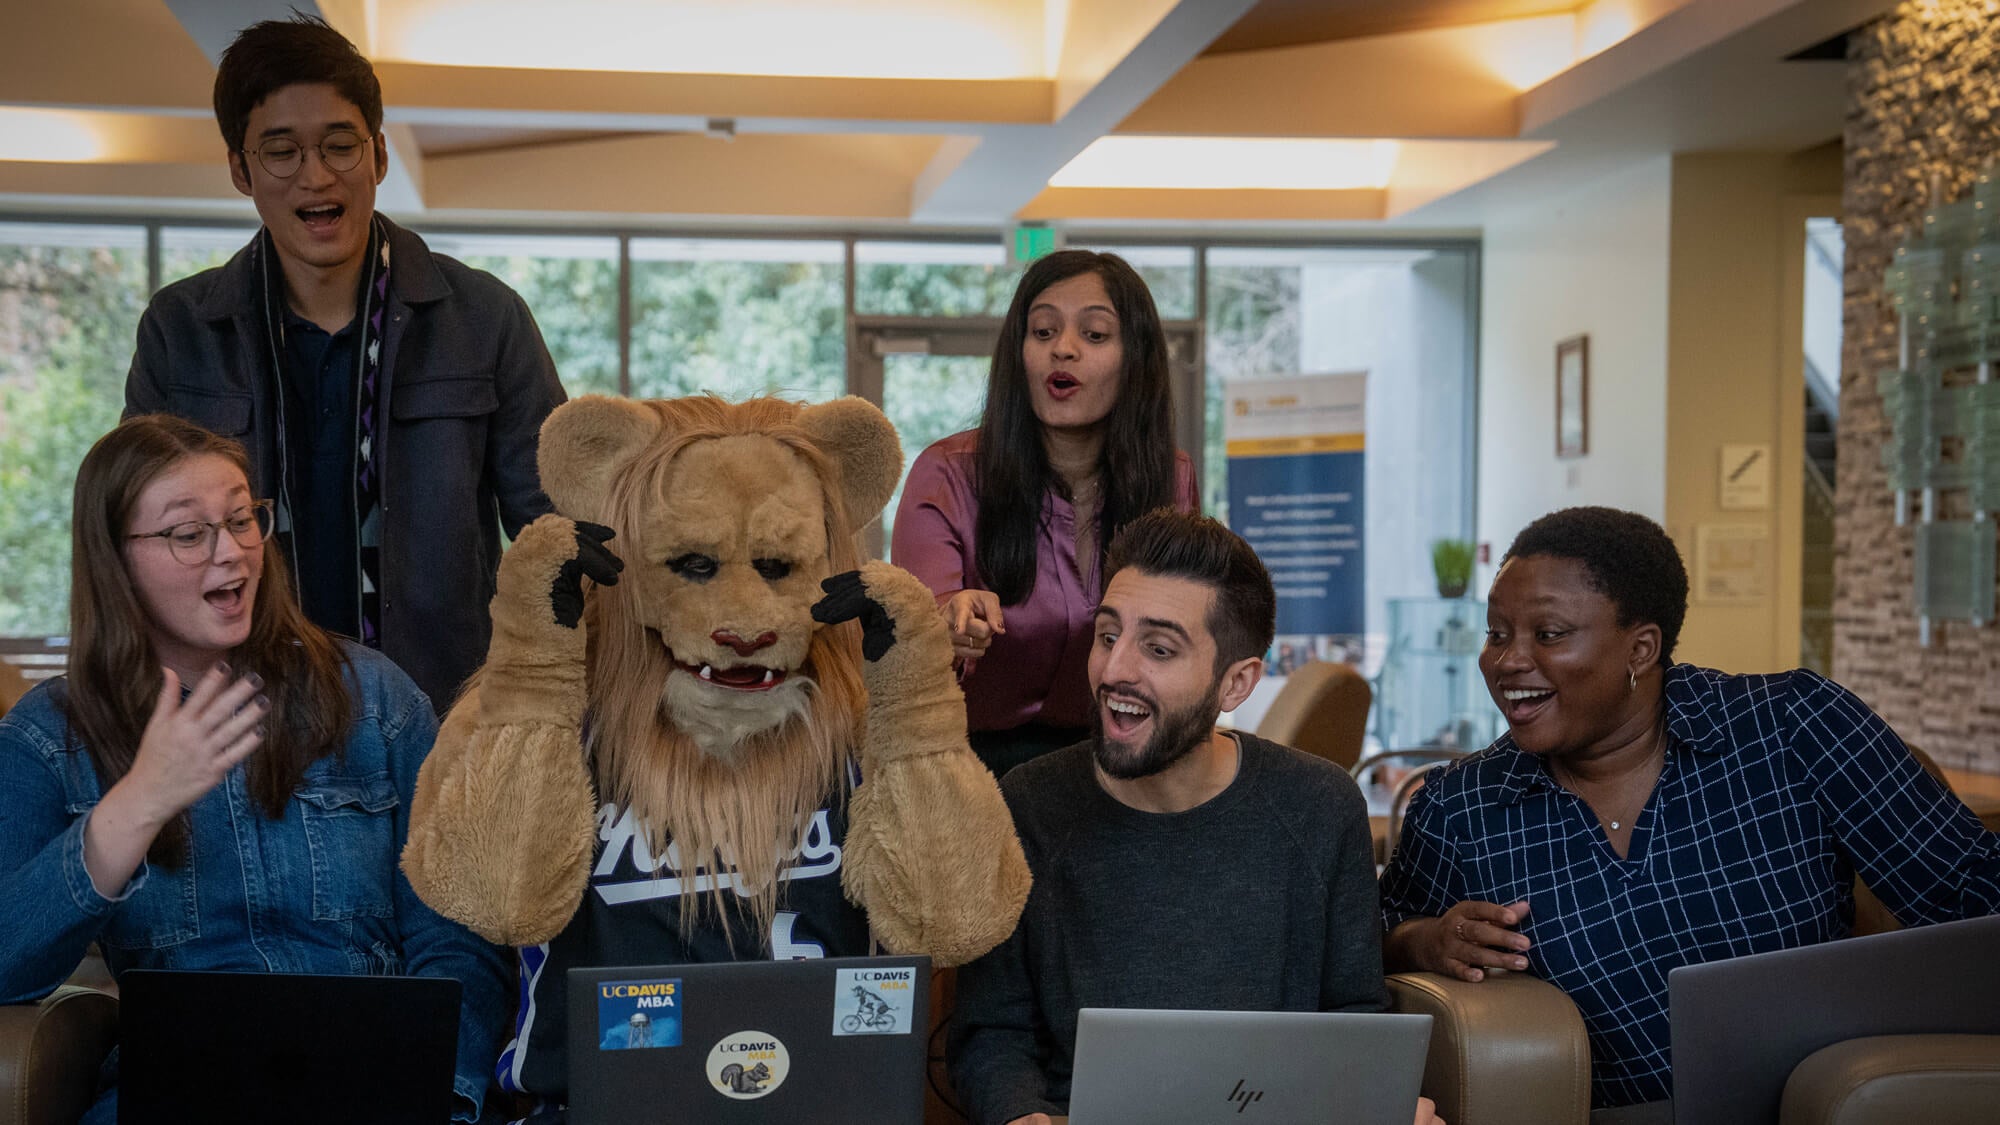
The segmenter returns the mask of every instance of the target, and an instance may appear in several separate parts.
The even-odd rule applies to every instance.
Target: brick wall
[[[1897,366],[1897,319],[1881,295],[1884,272],[1896,248],[1930,205],[1964,198],[1978,171],[2000,159],[2000,0],[1911,0],[1851,38],[1845,135],[1845,337],[1841,380],[1836,525],[1834,677],[1872,704],[1901,734],[1948,766],[2000,774],[2000,624],[1934,623],[1930,648],[1919,646],[1913,607],[1912,528],[1897,528],[1879,457],[1887,425],[1875,387],[1875,372]],[[1961,515],[1962,498],[1946,494],[1938,515]]]

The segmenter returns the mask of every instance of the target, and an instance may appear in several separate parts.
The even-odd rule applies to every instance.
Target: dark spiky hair
[[[1276,598],[1267,569],[1247,542],[1215,519],[1162,507],[1129,522],[1109,546],[1105,576],[1107,589],[1114,574],[1128,567],[1149,575],[1191,580],[1213,588],[1216,594],[1205,623],[1217,646],[1216,672],[1250,656],[1260,658],[1269,650],[1275,631]]]
[[[1660,665],[1669,665],[1686,613],[1689,589],[1687,574],[1675,544],[1660,525],[1639,514],[1607,507],[1587,506],[1563,509],[1541,517],[1520,532],[1507,551],[1506,559],[1541,556],[1574,560],[1583,566],[1593,588],[1614,603],[1620,628],[1650,622],[1661,629]]]
[[[291,85],[325,83],[359,109],[371,134],[380,134],[383,117],[380,83],[369,61],[356,47],[324,20],[296,12],[291,19],[261,21],[240,31],[220,58],[213,91],[214,112],[223,137],[232,154],[244,147],[250,114],[276,91]]]

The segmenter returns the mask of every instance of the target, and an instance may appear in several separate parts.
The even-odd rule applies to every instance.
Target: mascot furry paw
[[[876,407],[854,398],[808,407],[769,398],[733,405],[711,397],[646,402],[585,396],[557,409],[542,428],[540,476],[559,513],[536,520],[507,552],[499,573],[489,659],[453,708],[420,775],[403,867],[423,900],[492,940],[520,946],[531,1002],[508,1064],[525,1090],[559,1090],[564,972],[568,967],[869,953],[872,942],[950,966],[978,956],[1010,935],[1028,894],[1029,872],[996,783],[967,749],[963,700],[952,673],[948,635],[929,591],[911,575],[883,562],[857,566],[855,530],[890,498],[903,460],[894,429]],[[532,1047],[556,1065],[537,1082]]]

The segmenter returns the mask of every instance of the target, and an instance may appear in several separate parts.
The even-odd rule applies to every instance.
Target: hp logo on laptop
[[[1240,1079],[1228,1097],[1229,1103],[1235,1105],[1237,1113],[1242,1114],[1251,1103],[1260,1101],[1264,1091],[1255,1089],[1246,1089],[1245,1080]]]

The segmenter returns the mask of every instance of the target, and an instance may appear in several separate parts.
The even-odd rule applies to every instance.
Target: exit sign
[[[1051,227],[1039,225],[1015,227],[1012,232],[1011,243],[1012,261],[1017,264],[1026,264],[1052,253],[1058,249],[1060,242],[1057,231]]]

